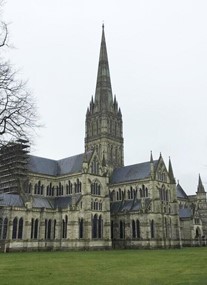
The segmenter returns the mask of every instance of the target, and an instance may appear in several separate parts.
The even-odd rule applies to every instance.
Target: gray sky
[[[41,120],[45,126],[39,131],[32,149],[32,154],[49,158],[58,159],[84,152],[85,115],[91,96],[95,90],[101,35],[101,26],[104,21],[113,92],[116,96],[122,111],[124,125],[125,165],[138,163],[149,160],[151,149],[155,160],[159,157],[160,151],[167,165],[169,155],[173,163],[175,177],[187,193],[192,194],[196,191],[199,172],[207,190],[207,134],[206,130],[207,82],[207,0],[176,0],[172,1],[160,0],[130,0],[126,1],[118,0],[106,0],[102,1],[94,0],[7,0],[3,16],[6,21],[10,23],[10,41],[16,47],[6,54],[21,72],[22,78],[29,80],[28,84],[37,100]]]

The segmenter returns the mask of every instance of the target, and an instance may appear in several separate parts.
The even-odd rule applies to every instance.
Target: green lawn
[[[58,252],[14,253],[0,254],[0,284],[3,285],[9,284],[14,285],[19,284],[38,285],[57,284],[55,285],[74,284],[101,284],[113,284],[124,285],[137,284],[141,285],[150,284],[154,285],[171,284],[190,284],[207,285],[207,248],[202,248],[192,248],[169,250],[131,250],[72,252]]]

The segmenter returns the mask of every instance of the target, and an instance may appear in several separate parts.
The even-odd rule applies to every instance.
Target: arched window
[[[151,238],[154,238],[155,236],[155,229],[154,220],[152,220],[150,225],[151,233]]]
[[[98,238],[102,238],[102,233],[103,231],[102,230],[103,226],[102,228],[103,220],[102,222],[102,217],[100,214],[98,222]]]
[[[56,236],[56,220],[54,220],[54,224],[53,233],[53,237],[55,240]]]
[[[43,195],[44,187],[44,185],[41,185],[40,190],[40,194]]]
[[[47,237],[48,233],[47,235],[48,229],[48,221],[49,220],[45,219],[45,239],[47,239]]]
[[[136,231],[135,222],[136,221],[132,220],[132,238],[136,238]]]
[[[7,216],[4,220],[3,225],[3,234],[2,238],[3,240],[7,239],[7,234],[8,224],[8,220]]]
[[[79,238],[82,239],[83,237],[83,230],[84,232],[83,223],[83,218],[82,218],[80,219],[79,220]]]
[[[137,234],[137,238],[140,238],[141,234],[140,233],[140,224],[139,220],[136,220],[136,224]]]
[[[34,239],[37,239],[38,237],[38,219],[36,219],[34,225]]]
[[[97,238],[98,236],[97,229],[98,231],[98,218],[96,213],[92,219],[92,238]]]
[[[52,223],[51,219],[49,219],[48,224],[48,230],[47,239],[51,239],[51,233]]]
[[[33,239],[34,233],[34,220],[32,217],[31,222],[31,236],[30,234],[31,239]]]
[[[125,236],[125,225],[123,221],[121,219],[120,222],[120,237],[122,240]]]
[[[18,239],[22,239],[23,235],[23,218],[20,218],[19,222],[18,231]]]
[[[16,216],[13,221],[13,228],[12,235],[12,239],[16,239],[17,237],[17,231],[18,223],[18,219]]]
[[[68,218],[66,214],[65,219],[62,220],[62,238],[67,238],[67,230]]]

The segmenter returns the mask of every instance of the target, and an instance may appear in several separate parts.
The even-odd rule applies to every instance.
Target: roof
[[[183,198],[187,199],[188,197],[184,190],[183,189],[178,182],[176,189],[177,189],[177,197],[179,198]]]
[[[24,203],[20,195],[16,194],[12,194],[4,193],[2,194],[0,194],[0,206],[9,206],[24,207]]]
[[[182,218],[188,218],[192,217],[193,213],[192,209],[190,208],[180,208],[179,211],[179,217]]]
[[[110,181],[110,183],[114,184],[117,183],[126,182],[144,179],[150,177],[150,160],[149,162],[139,163],[140,164],[131,165],[119,168],[116,168],[113,172]],[[158,160],[154,161],[154,166],[156,166],[158,162]]]
[[[92,153],[91,151],[84,154],[84,153],[73,156],[59,160],[54,160],[36,156],[31,155],[29,156],[28,165],[28,170],[34,173],[43,174],[45,175],[56,176],[81,172],[82,168],[83,160],[87,160],[88,162],[91,157]]]
[[[140,199],[137,199],[133,200],[129,200],[119,201],[111,202],[110,207],[111,213],[114,214],[120,212],[118,213],[133,211],[137,211],[141,209],[141,201]],[[149,206],[150,200],[149,198],[145,199],[144,198],[145,208],[147,208]]]
[[[33,196],[31,200],[32,202],[32,207],[35,208],[41,208],[54,209],[58,208],[63,209],[68,208],[72,203],[72,197],[70,196],[62,197],[50,198],[35,196],[36,197]],[[24,203],[20,195],[19,194],[15,194],[3,193],[4,194],[0,194],[0,206],[8,206],[25,207]],[[79,194],[74,197],[75,199],[75,203],[80,199],[81,195]]]

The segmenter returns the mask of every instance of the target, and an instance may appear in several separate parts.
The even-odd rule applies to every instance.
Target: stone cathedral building
[[[205,245],[205,237],[207,233],[207,211],[206,194],[200,176],[196,196],[188,196],[179,184],[176,184],[171,161],[166,165],[161,155],[155,160],[151,152],[148,161],[132,165],[124,166],[124,146],[122,114],[116,98],[112,92],[105,36],[103,26],[95,96],[91,100],[86,114],[85,129],[85,148],[84,153],[76,155],[59,160],[55,160],[29,155],[27,142],[20,140],[1,150],[0,155],[0,251],[59,250],[130,248],[163,248],[199,245]]]

